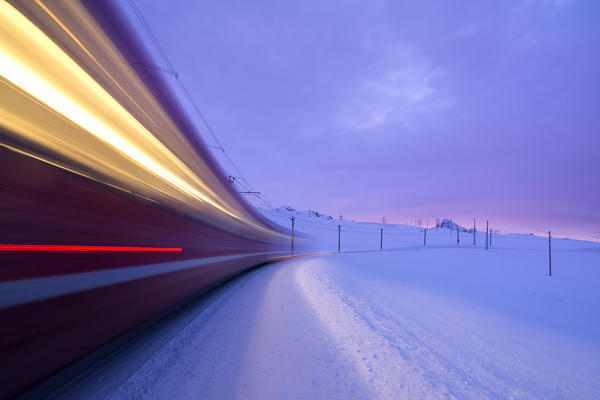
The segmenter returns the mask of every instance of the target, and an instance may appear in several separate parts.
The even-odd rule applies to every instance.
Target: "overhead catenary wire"
[[[206,147],[217,149],[221,151],[235,172],[247,186],[248,192],[257,192],[254,188],[248,181],[234,162],[225,149],[202,111],[187,88],[179,78],[179,74],[171,61],[156,37],[147,21],[137,6],[135,0],[128,0],[129,5],[142,27],[144,31],[149,38],[156,50],[159,54],[167,68],[166,69],[155,66],[148,67],[173,76],[179,87],[194,110],[199,117],[208,132],[216,144],[216,146],[206,145]],[[270,208],[272,208],[270,202],[263,198],[261,194],[256,195],[256,197],[262,202]]]
[[[322,232],[328,231],[337,233],[337,226],[340,222],[331,217],[323,216],[319,217],[313,213],[300,212],[283,208],[273,209],[275,215],[283,217],[282,219],[288,220],[291,215],[298,216],[306,216],[295,221],[300,231],[316,230]],[[380,234],[381,224],[376,222],[350,221],[343,221],[342,226],[344,232],[369,236],[372,235]],[[504,235],[510,236],[516,235],[528,236],[533,233],[532,240],[541,241],[546,241],[545,236],[548,231],[541,231],[533,230],[526,233],[520,233],[504,229],[495,229],[495,224],[491,224],[490,229],[493,233],[494,240],[500,240],[502,244]],[[414,236],[416,232],[423,232],[426,228],[412,226],[404,224],[393,225],[386,225],[385,236],[396,237],[403,237]],[[600,232],[579,232],[595,239],[592,235],[600,233]],[[485,230],[479,230],[475,232],[479,235],[485,235]],[[470,233],[474,230],[461,227],[465,232]],[[567,233],[563,239],[578,239],[576,238],[570,238]],[[559,232],[556,234],[563,234]]]

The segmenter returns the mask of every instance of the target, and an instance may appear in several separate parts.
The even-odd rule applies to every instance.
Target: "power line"
[[[206,146],[219,149],[224,155],[233,169],[246,184],[250,192],[257,192],[243,175],[240,170],[225,150],[206,118],[183,83],[179,78],[179,75],[162,47],[154,34],[150,26],[137,6],[134,0],[127,0],[130,6],[145,32],[160,55],[167,67],[167,71],[157,66],[149,66],[151,68],[174,76],[177,82],[179,87],[186,97],[212,137],[217,146]],[[271,208],[270,203],[261,198],[259,193],[259,198],[267,205]]]

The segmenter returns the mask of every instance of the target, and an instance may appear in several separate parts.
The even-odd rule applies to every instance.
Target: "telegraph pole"
[[[459,240],[460,242],[459,235],[459,229],[457,225],[456,235],[457,243],[457,248],[459,245]]]
[[[473,230],[473,246],[476,246],[476,221],[474,217]]]
[[[338,253],[340,253],[340,249],[341,245],[340,247],[341,231],[341,225],[338,225]]]
[[[488,247],[489,231],[489,221],[486,221],[486,241],[485,248],[487,251]]]
[[[493,232],[491,228],[490,227],[489,240],[489,245],[491,249],[492,246],[492,232]]]
[[[552,276],[551,267],[551,232],[549,229],[548,235],[549,253],[549,274],[550,278]]]
[[[424,232],[424,246],[426,246],[426,239],[427,229],[425,229]]]
[[[381,228],[380,231],[380,250],[382,250],[383,236],[383,228]],[[386,221],[386,219],[384,215],[382,218],[382,225],[385,225]]]
[[[291,254],[293,257],[294,249],[294,227],[295,217],[291,217],[292,229],[291,249]]]

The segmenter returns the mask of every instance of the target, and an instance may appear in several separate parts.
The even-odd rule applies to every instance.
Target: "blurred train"
[[[210,288],[255,265],[288,256],[290,233],[263,218],[237,193],[211,155],[118,4],[108,1],[75,0],[69,1],[13,0],[0,3],[0,398],[9,398],[25,391],[104,344],[178,302]]]

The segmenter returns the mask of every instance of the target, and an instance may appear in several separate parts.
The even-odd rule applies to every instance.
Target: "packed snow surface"
[[[478,235],[476,247],[467,233],[456,245],[456,232],[448,229],[429,230],[427,247],[423,245],[423,230],[415,227],[384,227],[384,251],[379,251],[382,227],[345,222],[341,228],[345,242],[341,250],[368,250],[297,258],[255,269],[221,288],[176,330],[155,333],[148,341],[162,344],[130,350],[145,354],[131,362],[114,363],[113,370],[130,369],[128,374],[105,371],[97,383],[76,394],[76,398],[99,396],[112,398],[251,399],[420,399],[515,398],[599,399],[600,395],[600,248],[596,243],[557,239],[553,245],[553,272],[549,278],[547,239],[526,235],[498,235],[489,250],[484,249],[485,233]],[[337,220],[326,220],[334,229],[323,228],[319,250],[337,250]],[[310,217],[300,217],[299,227]]]

